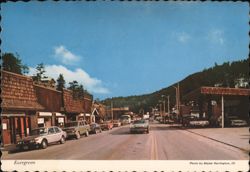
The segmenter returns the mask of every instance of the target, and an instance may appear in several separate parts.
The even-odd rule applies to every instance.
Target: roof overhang
[[[3,100],[1,106],[3,109],[4,110],[30,110],[30,111],[34,110],[34,111],[38,110],[42,110],[45,108],[37,102],[35,101],[19,100],[3,98]]]
[[[92,115],[94,115],[95,111],[99,117],[99,112],[98,111],[95,107],[93,111],[92,110]]]
[[[27,116],[23,113],[13,114],[14,113],[6,114],[8,113],[5,113],[1,114],[1,117],[22,117]]]
[[[234,88],[216,87],[201,87],[183,96],[183,100],[196,100],[201,96],[206,95],[223,96],[221,95],[234,96],[250,96],[250,89]]]

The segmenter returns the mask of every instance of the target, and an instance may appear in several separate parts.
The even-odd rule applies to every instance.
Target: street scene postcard
[[[250,94],[249,81],[249,4],[245,2],[228,2],[148,1],[40,1],[21,2],[5,2],[1,4],[1,147],[1,170],[6,171],[50,171],[129,172],[138,171],[157,172],[230,171],[228,172],[248,171],[249,149],[249,98]]]

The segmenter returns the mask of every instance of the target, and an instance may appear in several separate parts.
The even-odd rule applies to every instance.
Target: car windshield
[[[78,126],[78,122],[68,122],[70,123],[66,123],[65,126],[67,127],[71,127]]]
[[[131,118],[128,116],[121,116],[121,119],[124,120]]]
[[[230,116],[227,118],[232,119],[238,119],[238,117],[236,116]]]
[[[133,124],[139,124],[146,123],[146,121],[144,120],[138,120],[133,122],[135,123]]]
[[[97,125],[94,123],[89,125],[92,127],[95,127]]]
[[[31,131],[31,135],[42,135],[47,133],[47,132],[46,128],[37,128],[39,129],[35,129]]]

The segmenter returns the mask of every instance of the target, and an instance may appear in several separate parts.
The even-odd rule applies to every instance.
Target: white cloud
[[[68,69],[64,66],[60,65],[47,65],[45,66],[46,74],[44,75],[54,78],[55,80],[58,78],[59,74],[63,74],[66,83],[72,82],[74,80],[78,81],[78,83],[83,85],[85,89],[86,89],[92,93],[103,94],[111,93],[110,92],[107,88],[103,87],[102,81],[96,78],[91,77],[87,72],[80,68],[78,68],[73,71]],[[36,73],[36,69],[31,67],[30,66],[30,71],[29,75],[32,75]]]
[[[184,43],[188,42],[190,40],[191,36],[188,34],[184,32],[180,32],[182,33],[177,33],[177,38],[179,42]]]
[[[74,54],[62,45],[55,47],[54,50],[54,55],[57,59],[61,60],[62,63],[67,65],[71,65],[74,64],[80,60],[80,56]]]
[[[224,32],[222,30],[216,29],[214,29],[209,32],[207,37],[210,42],[215,43],[222,45],[223,45],[225,41],[224,36]]]

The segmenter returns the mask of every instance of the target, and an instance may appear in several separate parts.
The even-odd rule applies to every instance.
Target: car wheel
[[[86,130],[85,136],[88,137],[89,136],[89,132],[87,131]]]
[[[63,144],[65,143],[65,137],[63,135],[60,140],[60,143]]]
[[[77,138],[75,139],[79,139],[80,138],[80,134],[81,133],[77,132],[75,137]]]
[[[41,144],[42,149],[46,149],[48,145],[47,141],[45,140],[43,140]]]
[[[149,134],[149,130],[148,128],[146,133]]]
[[[95,128],[94,133],[95,134],[97,134],[97,130]]]

